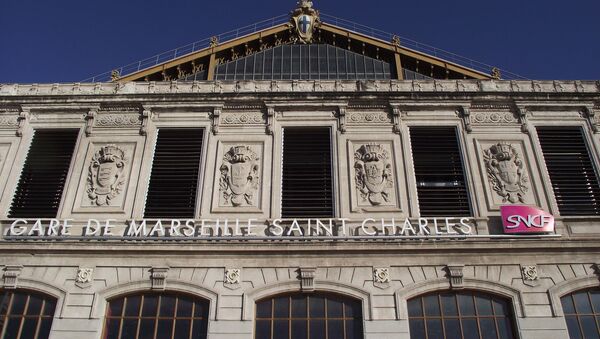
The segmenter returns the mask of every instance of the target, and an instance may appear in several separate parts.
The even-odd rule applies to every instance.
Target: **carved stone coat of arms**
[[[125,181],[124,170],[126,163],[124,151],[115,145],[108,145],[100,148],[94,155],[88,170],[88,182],[87,193],[90,200],[98,206],[103,206],[110,205],[112,200],[122,192]]]
[[[524,195],[528,190],[528,178],[524,168],[524,164],[517,151],[514,147],[506,143],[499,143],[492,146],[488,149],[484,151],[484,158],[488,177],[493,189],[502,197],[503,202],[516,203],[525,203],[524,199]]]
[[[393,185],[392,167],[390,161],[390,156],[388,152],[382,145],[376,144],[367,144],[360,147],[355,153],[355,181],[356,187],[363,201],[368,201],[372,206],[380,205],[391,200],[391,192]]]
[[[221,173],[220,182],[220,193],[225,205],[240,206],[250,206],[254,204],[254,197],[259,185],[259,166],[258,162],[259,158],[253,150],[247,146],[234,146],[224,155],[222,164],[220,168]]]

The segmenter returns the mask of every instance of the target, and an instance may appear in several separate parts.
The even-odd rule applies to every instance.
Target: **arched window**
[[[562,297],[561,301],[569,333],[570,339],[596,338],[600,338],[600,287],[575,292]]]
[[[411,338],[416,339],[437,339],[441,338],[452,339],[510,339],[515,338],[515,329],[511,304],[509,300],[493,295],[472,291],[461,291],[459,292],[437,292],[414,298],[408,301],[409,322]]]
[[[126,339],[130,338],[167,339],[183,338],[194,339],[207,338],[207,324],[209,309],[209,302],[203,299],[186,294],[172,293],[148,293],[130,295],[113,299],[108,302],[103,339]]]
[[[14,290],[2,290],[0,293],[0,329],[1,333],[0,337],[4,339],[48,339],[56,306],[56,299],[52,297],[30,291]]]
[[[255,330],[255,339],[358,339],[363,338],[362,307],[361,301],[333,294],[316,293],[312,294],[297,294],[288,294],[272,297],[258,301],[256,305]]]

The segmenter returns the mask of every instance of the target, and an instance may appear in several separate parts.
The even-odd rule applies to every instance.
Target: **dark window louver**
[[[588,151],[581,128],[577,127],[536,127],[543,154],[559,210],[561,215],[600,215],[600,188],[597,175]]]
[[[204,129],[159,129],[155,150],[149,186],[146,202],[145,213],[145,218],[190,218],[194,217],[203,138]]]
[[[34,135],[8,216],[12,218],[55,218],[58,212],[64,187],[68,174],[79,130],[36,130]]]
[[[329,128],[284,128],[283,157],[282,202],[282,218],[328,218],[333,216],[334,212],[332,187],[331,152],[331,137]]]
[[[448,216],[469,216],[471,213],[461,154],[455,127],[411,127],[410,133],[414,166],[416,178],[420,215],[425,217]]]

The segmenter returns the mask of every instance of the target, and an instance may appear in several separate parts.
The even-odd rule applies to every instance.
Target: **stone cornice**
[[[14,96],[36,97],[45,96],[123,95],[172,94],[189,94],[290,93],[358,93],[371,92],[404,93],[506,93],[523,94],[535,93],[552,94],[600,94],[600,81],[515,81],[493,80],[425,80],[403,81],[394,80],[388,81],[371,80],[363,81],[318,80],[302,81],[231,81],[157,82],[101,83],[47,84],[0,84],[0,98]]]

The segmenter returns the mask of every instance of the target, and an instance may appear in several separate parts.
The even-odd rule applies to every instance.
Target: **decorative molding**
[[[7,289],[16,289],[18,285],[18,278],[22,272],[23,266],[19,265],[6,265],[4,268],[3,281],[4,285],[3,287]]]
[[[463,280],[464,275],[463,271],[464,269],[464,265],[447,265],[446,268],[447,271],[451,289],[462,289],[464,286],[464,278]]]
[[[275,108],[272,106],[268,106],[267,109],[267,116],[266,129],[265,131],[267,135],[273,135],[274,133],[274,126],[275,112]]]
[[[389,123],[390,121],[387,112],[353,112],[349,114],[348,123],[355,124],[376,124]]]
[[[316,268],[312,267],[304,267],[306,268],[301,268],[298,270],[301,283],[301,290],[304,292],[311,292],[315,290],[314,278],[316,272]]]
[[[220,191],[220,205],[231,205],[236,207],[241,206],[251,206],[255,204],[254,200],[255,194],[258,189],[260,180],[259,175],[259,158],[255,152],[248,146],[232,146],[224,156],[222,165],[220,167],[221,174],[219,187]]]
[[[224,282],[225,284],[234,285],[240,284],[241,278],[241,269],[233,268],[229,268],[225,270],[224,275]]]
[[[0,128],[6,128],[13,129],[19,127],[19,116],[21,112],[21,107],[16,105],[12,106],[0,106]]]
[[[23,136],[23,131],[28,120],[30,116],[30,114],[29,110],[25,108],[21,108],[21,110],[17,119],[18,125],[17,131],[16,132],[16,136],[21,137]]]
[[[368,202],[370,205],[375,206],[390,202],[394,185],[390,155],[383,145],[379,144],[372,143],[361,145],[355,152],[354,156],[355,160],[354,169],[355,167],[355,183],[357,192],[364,202]]]
[[[211,115],[211,130],[213,134],[213,135],[217,135],[219,131],[220,119],[222,108],[220,107],[215,107]]]
[[[470,107],[466,106],[460,106],[458,110],[459,116],[462,118],[465,130],[466,130],[468,134],[472,132],[472,127],[471,114]]]
[[[391,108],[393,128],[393,133],[400,134],[401,132],[401,127],[400,127],[402,116],[406,114],[406,112],[403,112],[398,105],[390,105]]]
[[[258,124],[264,124],[264,117],[262,112],[237,112],[235,113],[223,113],[221,120],[223,125],[237,125]]]
[[[522,279],[524,284],[530,286],[534,287],[539,285],[539,279],[538,270],[536,265],[522,265],[521,267]]]
[[[347,106],[340,105],[339,107],[338,105],[338,129],[342,134],[347,132],[346,131],[346,120]]]
[[[153,267],[151,270],[151,288],[154,290],[165,290],[166,288],[166,281],[168,274],[169,268],[167,267]]]
[[[98,206],[106,206],[110,205],[112,200],[122,192],[125,182],[124,169],[126,165],[125,152],[117,146],[113,145],[107,145],[100,148],[94,155],[88,168],[87,189],[87,194],[92,203]]]
[[[150,119],[151,115],[151,111],[148,109],[144,108],[142,111],[141,116],[141,124],[139,134],[142,136],[146,136],[147,134],[148,120]]]
[[[90,137],[92,135],[93,129],[94,121],[98,113],[98,108],[92,108],[90,109],[89,109],[85,116],[85,133],[86,137]]]
[[[516,111],[518,115],[518,120],[521,125],[521,131],[524,133],[529,133],[528,126],[528,110],[524,107],[517,105],[516,107]]]
[[[483,155],[489,182],[496,193],[502,197],[502,203],[525,203],[524,195],[528,192],[529,188],[528,186],[529,180],[524,167],[524,163],[517,151],[513,146],[507,143],[500,142],[485,150]]]
[[[583,106],[583,114],[584,116],[588,121],[592,129],[595,134],[599,133],[600,129],[600,116],[596,114],[596,109],[594,105]]]

